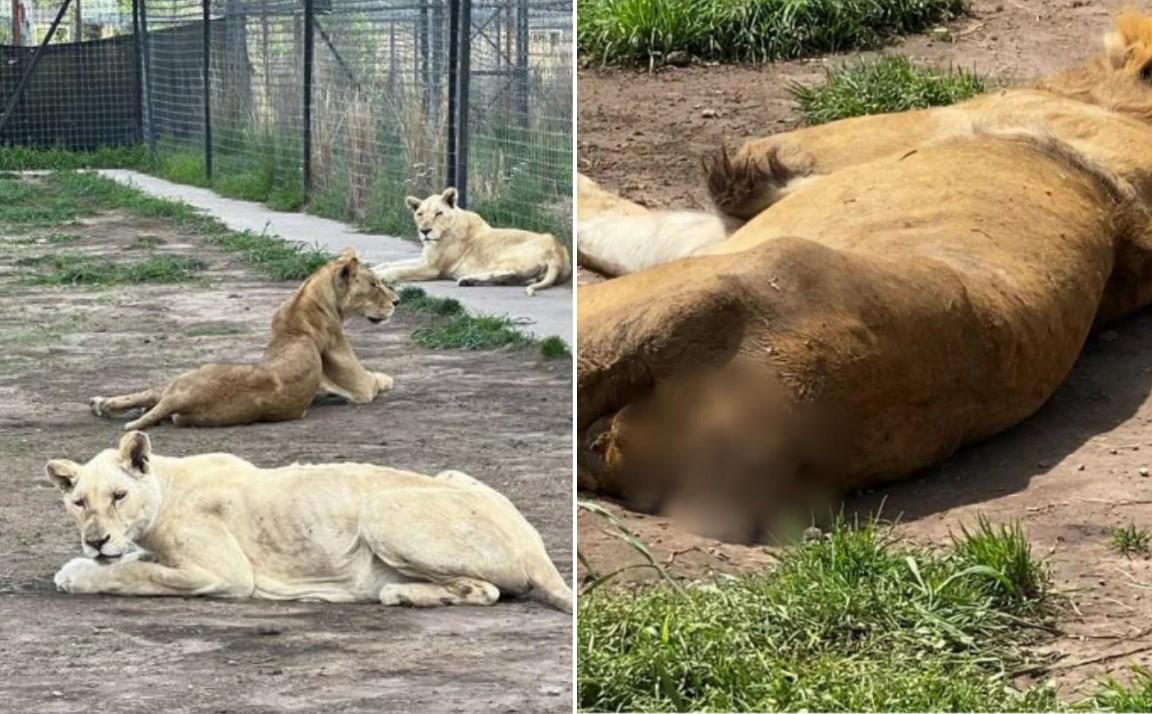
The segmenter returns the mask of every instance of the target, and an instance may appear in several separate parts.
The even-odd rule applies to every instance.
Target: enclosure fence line
[[[0,71],[0,87],[7,96],[0,122],[0,143],[84,149],[144,142],[160,176],[211,186],[224,194],[290,209],[306,204],[311,211],[389,232],[412,230],[403,197],[456,186],[462,204],[479,210],[494,222],[569,236],[572,141],[572,0],[134,0],[121,4],[116,0],[13,0],[43,16],[48,8],[56,12],[51,27],[35,26],[23,34],[39,38],[38,48],[3,47],[16,60]],[[77,13],[72,37],[83,35],[85,41],[60,43],[56,31],[71,6]],[[86,63],[89,89],[79,85],[81,63]],[[92,6],[99,2],[115,3],[107,13]]]

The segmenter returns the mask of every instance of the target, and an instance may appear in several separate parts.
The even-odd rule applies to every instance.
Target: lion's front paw
[[[383,373],[377,372],[374,375],[378,389],[378,392],[390,391],[394,385],[394,381],[392,377]]]
[[[385,264],[381,264],[372,268],[372,272],[380,279],[387,283],[396,283],[400,275],[399,271]]]
[[[100,417],[108,416],[104,410],[105,398],[97,396],[89,399],[88,403],[91,410],[94,415]]]
[[[530,297],[535,295],[536,290],[535,288],[531,286],[526,286],[525,291],[526,295]]]
[[[89,558],[74,558],[65,564],[55,575],[54,582],[57,590],[61,592],[73,593],[92,592],[92,577],[102,566]]]
[[[468,277],[461,277],[456,282],[457,286],[462,287],[470,287],[479,285],[479,283],[476,279]]]

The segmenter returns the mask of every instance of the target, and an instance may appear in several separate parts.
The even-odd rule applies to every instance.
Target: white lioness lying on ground
[[[139,595],[205,596],[341,602],[366,601],[421,607],[462,604],[491,605],[503,594],[527,596],[570,613],[573,594],[548,557],[539,534],[504,496],[464,473],[446,470],[434,477],[366,464],[322,464],[263,469],[233,455],[218,453],[173,459],[152,454],[149,438],[141,431],[124,434],[117,449],[106,449],[83,466],[63,458],[46,463],[47,475],[64,494],[64,504],[79,526],[84,558],[71,559],[55,576],[56,587],[64,592]]]
[[[374,269],[381,278],[389,282],[422,281],[452,279],[462,286],[527,284],[525,291],[529,295],[567,279],[571,272],[570,257],[566,247],[552,235],[515,229],[493,228],[477,214],[458,207],[456,188],[448,188],[423,200],[410,195],[405,199],[412,211],[423,249],[420,259],[398,263],[377,265]]]

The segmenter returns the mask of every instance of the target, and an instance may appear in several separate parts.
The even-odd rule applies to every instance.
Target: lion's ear
[[[149,437],[143,431],[132,431],[122,437],[119,444],[119,455],[121,464],[133,472],[145,475],[149,471],[151,451],[151,445]]]
[[[441,195],[442,200],[450,207],[455,208],[457,201],[457,189],[453,187],[449,187],[444,190]]]
[[[55,459],[47,462],[45,468],[46,474],[51,482],[63,492],[68,493],[73,489],[80,470],[80,466],[71,460],[65,459]]]
[[[405,201],[409,208],[414,211],[418,209],[421,203],[421,199],[411,195],[406,197]]]
[[[357,254],[354,248],[349,247],[342,250],[337,257],[338,260],[348,261],[357,259]]]

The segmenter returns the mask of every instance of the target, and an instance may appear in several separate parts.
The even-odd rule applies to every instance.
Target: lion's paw
[[[470,287],[475,286],[479,284],[477,280],[473,278],[466,277],[462,277],[457,280],[457,286],[462,287]]]
[[[105,398],[97,396],[89,399],[88,403],[91,410],[94,415],[100,417],[108,416],[104,410]]]
[[[411,600],[407,595],[404,587],[400,585],[384,585],[379,594],[380,602],[386,606],[396,606],[411,607],[413,604]]]
[[[74,558],[65,564],[56,574],[54,578],[56,589],[61,592],[72,593],[89,592],[91,575],[102,567],[90,558]]]
[[[380,392],[390,391],[394,385],[394,380],[391,376],[378,372],[374,374],[379,393]]]
[[[526,295],[530,297],[535,295],[536,289],[531,286],[526,286],[525,291]]]

